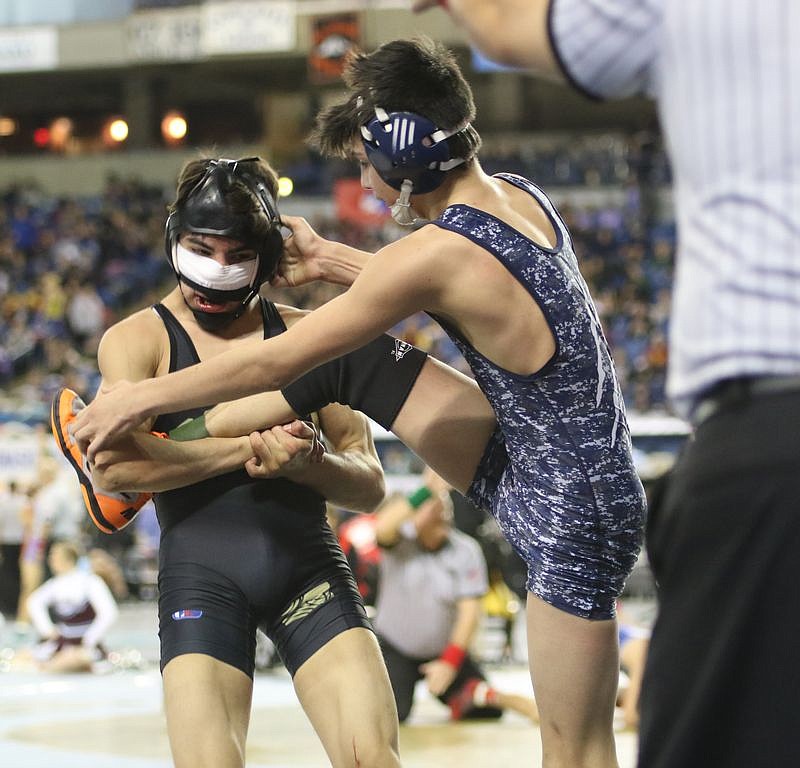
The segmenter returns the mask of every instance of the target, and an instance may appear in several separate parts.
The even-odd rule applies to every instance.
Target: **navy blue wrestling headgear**
[[[400,190],[404,181],[409,180],[413,186],[413,194],[422,194],[433,191],[443,183],[446,172],[465,162],[465,158],[452,158],[447,139],[467,128],[463,125],[452,131],[441,130],[428,118],[414,113],[401,111],[388,113],[380,107],[375,107],[375,116],[361,128],[361,137],[368,160],[387,184],[396,190]]]
[[[205,174],[168,216],[165,229],[165,245],[168,259],[177,277],[212,300],[220,302],[241,301],[239,309],[232,313],[194,313],[202,325],[215,329],[223,326],[240,315],[263,283],[275,274],[283,249],[283,240],[280,230],[280,217],[272,194],[253,166],[260,158],[247,158],[239,160],[215,159],[207,161]],[[222,236],[240,241],[256,252],[258,263],[248,284],[231,289],[222,289],[196,282],[181,273],[178,263],[178,238],[182,232]],[[261,211],[244,212],[234,206],[228,193],[237,182],[245,187],[257,201]],[[258,226],[253,217],[262,214],[265,219],[265,226]]]
[[[398,224],[409,226],[420,222],[411,207],[410,194],[422,194],[436,190],[444,181],[446,172],[465,162],[466,158],[452,158],[447,139],[467,129],[468,124],[451,131],[442,130],[426,117],[414,113],[401,111],[389,113],[377,106],[374,117],[361,127],[361,137],[367,158],[382,179],[391,187],[400,191],[400,195],[391,208],[391,215]]]

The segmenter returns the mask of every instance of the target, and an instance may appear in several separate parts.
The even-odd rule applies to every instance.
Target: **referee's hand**
[[[458,670],[450,664],[439,659],[435,659],[420,666],[420,671],[424,676],[428,689],[433,696],[440,696],[445,692],[455,679]]]

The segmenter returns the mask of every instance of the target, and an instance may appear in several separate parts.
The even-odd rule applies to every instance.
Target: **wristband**
[[[448,664],[457,669],[461,667],[467,655],[466,650],[453,643],[449,643],[439,656],[439,660]]]
[[[206,427],[206,422],[205,413],[196,418],[188,420],[169,432],[170,439],[178,441],[187,441],[205,438],[210,436]]]
[[[407,500],[411,507],[416,510],[426,501],[433,496],[433,494],[429,487],[423,485],[407,497]]]

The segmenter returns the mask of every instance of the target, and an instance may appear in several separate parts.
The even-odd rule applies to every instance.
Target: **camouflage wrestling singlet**
[[[439,321],[464,355],[496,415],[499,427],[485,454],[469,492],[470,499],[493,514],[507,539],[528,565],[527,589],[547,602],[581,618],[604,619],[614,616],[614,606],[640,550],[645,512],[644,491],[633,464],[630,435],[612,360],[595,308],[578,266],[569,232],[545,194],[527,179],[502,173],[497,177],[530,193],[545,209],[558,236],[555,249],[542,247],[491,215],[466,205],[449,206],[433,224],[464,236],[496,257],[530,293],[543,312],[556,341],[556,355],[534,375],[516,375],[487,360],[443,321]]]

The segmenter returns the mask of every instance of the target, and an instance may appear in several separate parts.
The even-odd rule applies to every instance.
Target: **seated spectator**
[[[79,565],[79,552],[73,544],[62,541],[54,544],[49,552],[48,563],[54,576],[39,587],[28,598],[27,605],[30,619],[42,641],[31,650],[31,656],[39,668],[48,672],[70,672],[89,671],[107,655],[101,643],[118,615],[117,605],[106,583],[97,575]]]

